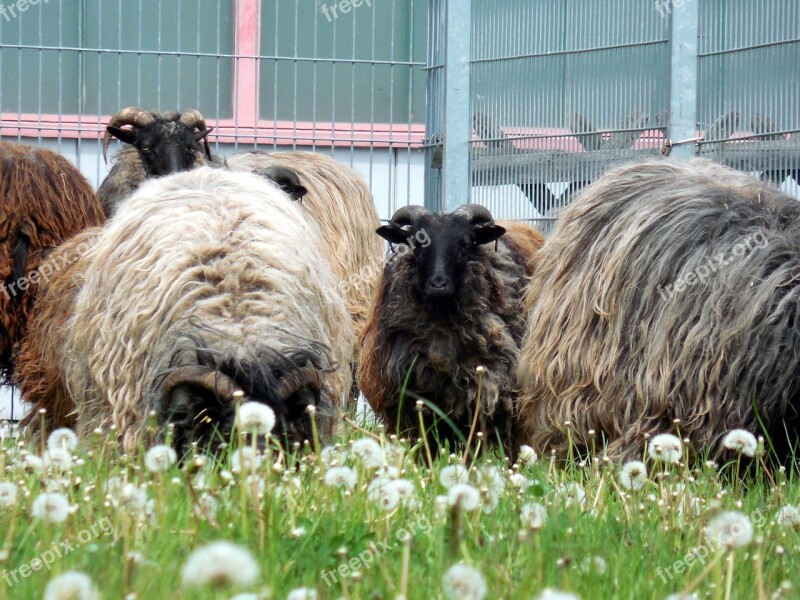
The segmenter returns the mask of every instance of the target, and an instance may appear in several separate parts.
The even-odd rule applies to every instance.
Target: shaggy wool
[[[305,217],[301,208],[281,191],[253,175],[203,168],[145,182],[101,231],[70,275],[78,290],[70,290],[70,282],[57,284],[63,291],[48,300],[63,301],[54,311],[69,315],[63,339],[37,341],[43,348],[27,348],[26,357],[48,357],[58,371],[61,390],[53,399],[70,398],[78,434],[84,438],[96,428],[116,427],[125,448],[133,448],[145,438],[149,411],[159,411],[163,378],[176,366],[197,364],[200,356],[213,357],[218,365],[234,363],[240,370],[262,369],[265,357],[290,355],[304,349],[316,355],[324,347],[327,361],[322,370],[323,390],[317,416],[322,437],[330,439],[345,394],[351,385],[350,356],[353,340],[345,306],[334,290],[336,280],[326,263],[318,259],[324,248],[318,228]],[[22,380],[23,388],[35,389],[43,383],[34,379]],[[64,414],[70,411],[54,407],[53,413]],[[29,428],[38,427],[34,418]]]
[[[757,420],[762,420],[779,453],[797,439],[800,375],[800,202],[749,176],[700,159],[687,164],[666,161],[633,165],[613,170],[588,188],[565,211],[553,235],[538,256],[536,270],[527,293],[528,325],[518,373],[524,392],[519,408],[523,429],[537,450],[566,457],[572,443],[578,452],[603,449],[612,458],[639,456],[648,435],[671,431],[689,439],[694,453],[716,452],[722,434],[735,427],[764,434]]]

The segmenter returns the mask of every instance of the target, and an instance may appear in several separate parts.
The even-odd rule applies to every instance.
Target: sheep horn
[[[317,393],[321,388],[322,384],[319,371],[311,366],[307,366],[294,371],[283,378],[275,391],[276,401],[281,402],[286,400],[294,394],[303,389],[312,386]]]
[[[494,219],[490,212],[486,207],[476,204],[465,204],[455,209],[454,214],[460,214],[465,216],[471,225],[477,226],[494,225]]]
[[[107,164],[107,150],[113,136],[108,131],[107,127],[119,127],[125,125],[131,125],[137,127],[144,127],[156,121],[154,116],[149,112],[139,107],[127,107],[115,115],[109,120],[103,140],[103,154],[104,160]]]
[[[233,379],[226,375],[209,367],[195,366],[184,366],[176,369],[167,376],[163,385],[163,395],[164,403],[168,404],[174,390],[181,386],[188,385],[208,390],[224,400],[232,401],[233,394],[240,389]]]
[[[413,225],[420,216],[428,213],[427,209],[418,205],[408,205],[398,209],[391,218],[391,223],[394,227],[401,228]]]
[[[197,109],[189,109],[180,118],[180,122],[192,129],[197,129],[202,132],[208,133],[212,130],[205,124],[205,120],[202,114]],[[205,152],[209,160],[212,160],[209,143],[206,136],[203,139]]]

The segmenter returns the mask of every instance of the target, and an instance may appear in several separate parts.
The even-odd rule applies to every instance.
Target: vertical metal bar
[[[469,146],[471,127],[470,106],[471,8],[472,0],[447,0],[446,26],[445,73],[445,87],[443,187],[444,207],[449,211],[470,200],[471,185],[470,178],[470,151]]]
[[[697,122],[698,49],[699,2],[686,3],[678,10],[673,10],[671,17],[671,116],[669,124],[669,136],[672,141],[686,140],[695,137]],[[684,144],[673,147],[672,156],[685,160],[691,159],[695,153],[695,144]]]

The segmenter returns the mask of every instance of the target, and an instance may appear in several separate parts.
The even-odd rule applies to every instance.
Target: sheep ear
[[[123,142],[129,144],[134,145],[139,137],[135,129],[124,129],[113,126],[108,126],[106,129],[109,134]]]
[[[391,244],[408,244],[409,232],[392,225],[384,225],[376,229],[376,233]]]
[[[479,226],[474,229],[475,238],[475,245],[481,245],[486,244],[498,240],[502,235],[506,233],[506,229],[502,226],[491,224],[493,225],[485,225]]]
[[[285,185],[284,190],[295,200],[300,201],[308,192],[307,188],[301,185],[291,186],[293,185]]]

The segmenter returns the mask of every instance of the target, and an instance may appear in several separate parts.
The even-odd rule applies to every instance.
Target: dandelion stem
[[[731,553],[728,557],[727,561],[728,565],[726,580],[725,600],[731,600],[732,588],[733,576],[734,568],[735,554]]]
[[[378,442],[382,442],[382,439],[377,435],[361,427],[346,414],[343,414],[343,421],[348,425],[363,435],[370,437],[378,441]]]
[[[467,458],[469,454],[470,445],[476,430],[481,409],[481,397],[482,393],[483,379],[485,368],[481,366],[476,368],[477,383],[476,400],[474,411],[473,419],[468,437],[461,460],[462,464],[466,464]]]
[[[700,574],[688,584],[684,587],[681,593],[687,596],[693,592],[693,591],[719,563],[720,561],[725,555],[724,549],[720,549],[716,554],[712,560],[708,563]]]

